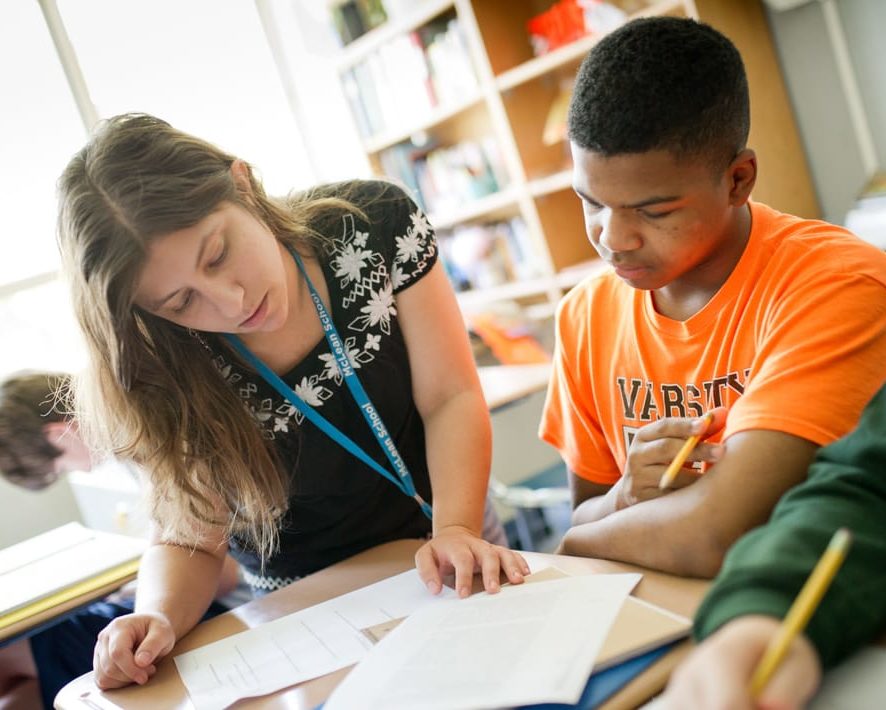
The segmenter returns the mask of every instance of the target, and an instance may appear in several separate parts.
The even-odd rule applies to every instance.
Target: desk
[[[412,568],[414,554],[423,542],[416,540],[401,540],[374,548],[201,624],[177,643],[171,654],[159,662],[157,674],[144,686],[133,686],[105,692],[98,690],[92,681],[92,673],[82,676],[65,687],[56,698],[55,707],[61,710],[154,710],[158,708],[182,710],[192,707],[172,659],[176,655]],[[644,572],[644,577],[633,594],[682,615],[692,617],[708,583],[700,580],[683,579],[655,572]],[[348,671],[344,670],[265,696],[237,703],[237,708],[303,710],[313,709],[324,700]],[[634,707],[663,686],[670,671],[686,651],[689,644],[684,643],[648,670],[602,707],[607,710]],[[637,567],[613,562],[524,552],[526,559],[552,562],[567,573],[599,572],[614,573],[638,571]]]

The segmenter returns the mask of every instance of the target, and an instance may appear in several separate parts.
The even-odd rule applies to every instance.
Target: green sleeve
[[[855,431],[819,451],[810,469],[808,479],[785,495],[775,509],[769,522],[747,534],[732,548],[696,616],[694,632],[697,639],[705,638],[726,622],[744,614],[762,614],[783,617],[837,528],[846,527],[853,533],[853,543],[848,556],[805,631],[828,668],[880,633],[886,626],[886,386],[868,404]]]

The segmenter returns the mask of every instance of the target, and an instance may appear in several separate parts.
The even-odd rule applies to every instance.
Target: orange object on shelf
[[[587,34],[583,9],[576,0],[559,0],[546,11],[532,18],[526,23],[536,54],[543,54],[576,40]]]
[[[471,328],[489,348],[497,359],[504,365],[531,364],[540,364],[550,362],[551,357],[540,344],[524,326],[516,327],[512,324],[508,325],[493,313],[484,313],[471,316],[469,320]]]

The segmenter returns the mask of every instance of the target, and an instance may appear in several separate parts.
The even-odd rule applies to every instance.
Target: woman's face
[[[155,238],[149,245],[147,259],[137,282],[135,302],[142,309],[182,326],[208,332],[245,334],[274,332],[283,326],[289,312],[289,290],[294,278],[294,263],[285,248],[277,240],[267,226],[241,205],[224,201],[212,212],[195,225]]]

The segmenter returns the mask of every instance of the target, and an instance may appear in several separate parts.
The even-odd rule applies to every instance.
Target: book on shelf
[[[516,217],[509,220],[483,224],[457,226],[439,236],[440,249],[447,271],[456,290],[485,289],[513,282],[528,280],[540,276],[526,224],[521,218]]]
[[[407,130],[429,117],[438,106],[457,104],[470,92],[476,92],[478,83],[458,19],[443,16],[416,30],[405,32],[390,39],[342,74],[343,89],[363,138],[370,138],[388,131]]]
[[[628,16],[622,9],[610,3],[599,0],[558,0],[547,10],[529,19],[526,26],[530,42],[536,55],[542,55],[575,41],[588,34],[604,34],[614,29],[625,21]]]
[[[380,0],[335,0],[330,7],[330,13],[333,25],[342,44],[347,45],[369,31],[383,24],[387,19],[385,4]]]
[[[378,157],[383,173],[400,181],[414,191],[420,204],[425,211],[435,214],[444,214],[460,207],[468,202],[499,191],[506,183],[505,171],[494,139],[490,136],[477,141],[465,141],[447,146],[432,144],[420,147],[411,141],[402,142],[380,152]]]
[[[0,550],[0,631],[36,615],[119,581],[121,584],[134,576],[142,553],[148,544],[144,539],[92,530],[77,523],[69,523],[22,542]]]
[[[461,24],[458,19],[448,19],[444,17],[433,21],[419,30],[426,55],[432,83],[439,105],[449,105],[457,103],[478,90],[478,80]]]

